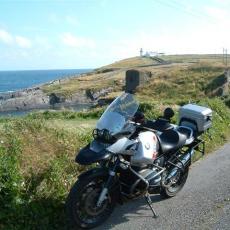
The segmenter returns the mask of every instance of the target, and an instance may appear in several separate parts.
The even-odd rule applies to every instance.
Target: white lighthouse
[[[143,55],[143,49],[141,47],[140,52],[140,57],[144,56]]]

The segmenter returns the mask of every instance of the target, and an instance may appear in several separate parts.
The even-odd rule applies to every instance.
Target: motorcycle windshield
[[[111,135],[117,134],[117,133],[121,132],[128,120],[130,120],[134,115],[138,109],[139,105],[132,94],[127,93],[123,93],[123,94],[115,99],[109,106],[102,115],[100,119],[98,121],[96,125],[97,129],[101,130],[105,129],[109,131]]]

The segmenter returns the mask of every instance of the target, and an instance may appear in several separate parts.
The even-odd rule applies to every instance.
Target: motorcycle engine
[[[137,197],[142,194],[146,191],[146,185],[143,180],[142,180],[130,170],[128,169],[126,170],[122,170],[122,172],[120,172],[120,180],[122,188],[122,192],[129,196],[133,197]],[[150,191],[154,190],[157,186],[159,186],[161,180],[161,176],[158,176],[152,179],[151,179],[157,173],[157,169],[144,168],[136,167],[135,166],[131,168],[136,171],[135,172],[139,174],[149,182],[149,187]]]

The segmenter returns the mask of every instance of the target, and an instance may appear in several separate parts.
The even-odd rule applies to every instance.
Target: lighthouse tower
[[[144,56],[143,55],[143,49],[141,47],[140,52],[140,57]]]

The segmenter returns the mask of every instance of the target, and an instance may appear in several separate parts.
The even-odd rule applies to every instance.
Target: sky
[[[222,53],[223,48],[230,48],[230,0],[107,0],[0,0],[0,70],[50,69],[66,69],[96,68],[122,59],[139,55],[140,47],[145,51],[163,52],[167,54],[206,53]]]

